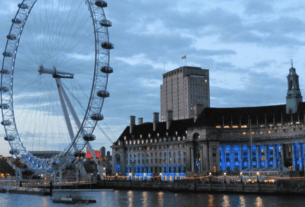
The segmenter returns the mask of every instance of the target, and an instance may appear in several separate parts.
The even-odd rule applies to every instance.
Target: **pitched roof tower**
[[[301,101],[302,103],[302,97],[301,92],[299,88],[299,77],[296,73],[296,69],[293,67],[293,63],[291,60],[291,68],[289,69],[289,73],[287,77],[288,83],[288,89],[286,99],[286,112],[287,114],[291,114],[297,112],[298,106]]]

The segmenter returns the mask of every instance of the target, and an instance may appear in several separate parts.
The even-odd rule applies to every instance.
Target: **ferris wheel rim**
[[[105,97],[99,96],[98,92],[103,91],[107,92],[108,78],[110,71],[106,72],[101,69],[109,66],[110,60],[110,49],[113,49],[113,45],[109,41],[109,35],[107,26],[103,26],[101,22],[106,20],[107,21],[104,10],[104,8],[97,4],[105,1],[96,0],[84,0],[84,3],[87,4],[93,24],[94,29],[95,47],[95,55],[94,72],[88,105],[80,127],[76,135],[67,148],[60,152],[60,154],[48,159],[42,159],[33,155],[24,147],[19,135],[15,120],[13,94],[15,63],[18,51],[19,42],[22,37],[22,33],[27,21],[27,19],[38,0],[24,0],[17,6],[19,7],[14,18],[8,35],[4,53],[3,54],[3,60],[1,72],[1,102],[2,122],[1,122],[5,129],[5,140],[8,141],[11,148],[10,152],[14,157],[25,158],[25,164],[29,164],[29,168],[36,170],[45,170],[58,161],[66,156],[73,151],[72,148],[77,145],[77,151],[81,151],[87,144],[88,140],[84,140],[83,134],[93,134],[96,125],[100,118],[99,116],[93,117],[96,115],[102,115],[100,114],[102,110]],[[100,39],[106,39],[105,43],[110,43],[112,48],[103,47],[103,43]],[[97,82],[102,78],[106,79],[103,86],[97,86]],[[13,32],[15,27],[20,27],[19,34]],[[6,75],[10,75],[10,84],[6,86],[8,77],[7,79]],[[11,68],[7,70],[6,65],[7,62],[11,63]],[[101,34],[100,30],[103,30],[104,38],[101,38]],[[11,51],[11,45],[15,45],[15,49]],[[92,110],[92,105],[95,105],[96,110]],[[24,15],[24,19],[19,18],[20,15]],[[101,61],[102,52],[103,50],[103,61]]]

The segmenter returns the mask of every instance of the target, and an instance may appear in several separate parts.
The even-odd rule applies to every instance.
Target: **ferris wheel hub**
[[[39,74],[49,74],[53,75],[53,78],[67,78],[72,79],[74,78],[74,74],[72,73],[65,72],[59,71],[54,67],[50,69],[51,68],[46,68],[42,66],[40,66],[38,70]]]

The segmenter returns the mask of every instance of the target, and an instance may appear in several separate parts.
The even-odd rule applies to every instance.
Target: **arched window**
[[[193,140],[195,141],[199,139],[200,137],[198,133],[195,133],[193,136]]]

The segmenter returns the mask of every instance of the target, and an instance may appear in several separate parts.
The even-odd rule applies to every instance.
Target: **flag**
[[[186,59],[186,55],[182,57],[182,59]]]

